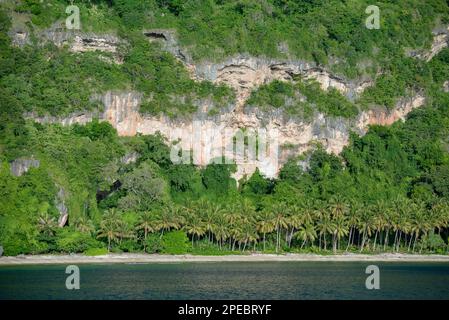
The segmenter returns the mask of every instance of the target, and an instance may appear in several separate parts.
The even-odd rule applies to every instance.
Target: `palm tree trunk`
[[[362,236],[362,242],[360,248],[360,252],[362,252],[364,248],[365,242],[365,231],[363,231]]]
[[[349,248],[351,241],[351,239],[353,227],[351,226],[349,234],[348,243],[345,251],[347,252]]]
[[[337,245],[336,240],[336,235],[334,234],[332,235],[333,249],[333,253],[335,254],[337,250],[336,245]]]
[[[398,242],[397,245],[396,252],[398,252],[400,247],[401,239],[402,235],[402,231],[400,231],[399,234]]]
[[[376,230],[374,241],[373,247],[373,251],[377,250],[376,249],[376,245],[378,233],[378,230]]]
[[[302,244],[300,249],[302,249],[304,246],[307,240],[308,239],[305,239]]]
[[[292,229],[289,236],[288,243],[289,248],[291,247],[292,237],[293,239],[293,234],[295,229],[293,227]]]
[[[411,245],[413,238],[414,234],[412,233],[410,237],[410,240],[408,246],[408,250],[406,251],[410,252],[411,246]]]
[[[278,251],[278,243],[279,231],[277,227],[276,228],[276,247],[275,245],[276,250],[275,248],[276,254]]]
[[[265,251],[266,243],[266,234],[264,231],[263,236],[263,251]]]
[[[383,248],[384,252],[386,249],[387,243],[388,245],[389,230],[387,229],[386,231],[384,245],[384,250]]]
[[[326,235],[327,234],[323,233],[324,245],[324,250],[326,251],[327,250]]]
[[[419,234],[419,232],[416,232],[415,234],[415,238],[414,240],[412,252],[414,253],[415,252],[415,248],[416,244]]]

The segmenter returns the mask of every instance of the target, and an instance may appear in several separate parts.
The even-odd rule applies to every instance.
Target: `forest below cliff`
[[[449,48],[442,50],[428,62],[406,54],[412,50],[430,50],[433,38],[432,29],[449,25],[449,4],[442,0],[378,1],[382,16],[380,30],[370,30],[364,27],[368,1],[212,0],[196,1],[160,0],[77,1],[83,32],[115,35],[126,42],[119,52],[121,63],[117,64],[103,58],[113,56],[95,51],[78,53],[33,36],[47,31],[56,21],[67,18],[65,9],[69,1],[5,1],[0,7],[0,241],[6,255],[75,252],[92,255],[111,252],[222,254],[251,252],[415,252],[447,253],[449,228]],[[141,31],[154,28],[175,30],[179,44],[193,62],[217,62],[238,53],[259,57],[309,61],[346,79],[369,78],[375,83],[355,99],[349,99],[335,90],[324,91],[316,83],[299,80],[292,82],[272,81],[253,90],[246,104],[266,110],[283,109],[287,114],[304,118],[311,117],[317,110],[328,116],[354,118],[363,110],[379,106],[392,109],[399,98],[419,91],[426,97],[425,105],[410,112],[405,122],[399,121],[389,126],[372,126],[363,137],[352,132],[349,143],[340,154],[329,154],[318,144],[304,154],[292,157],[283,165],[276,179],[268,179],[258,171],[236,182],[233,176],[237,166],[213,164],[202,167],[174,164],[170,159],[170,142],[160,134],[122,137],[110,123],[95,120],[84,125],[42,124],[27,118],[26,114],[58,116],[102,107],[91,96],[111,90],[137,90],[146,96],[140,112],[181,118],[197,112],[196,99],[208,99],[218,106],[218,113],[237,98],[233,89],[223,84],[194,80],[182,62],[156,42],[149,41]],[[12,167],[24,159],[35,159],[40,163],[18,174]],[[14,29],[29,32],[29,41],[23,45],[13,43]],[[285,101],[296,98],[298,92],[305,96],[308,102],[286,106]],[[63,212],[69,214],[64,226],[57,226]]]

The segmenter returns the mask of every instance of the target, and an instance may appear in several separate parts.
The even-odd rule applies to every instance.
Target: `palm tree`
[[[168,231],[172,228],[175,229],[179,229],[181,226],[180,215],[177,214],[178,210],[178,208],[174,207],[164,207],[160,212],[158,216],[158,228],[162,231],[161,234],[161,238],[163,235],[164,231]]]
[[[327,250],[327,244],[326,235],[329,234],[333,234],[335,227],[332,221],[330,216],[327,212],[323,211],[321,211],[322,218],[321,216],[321,218],[317,224],[317,230],[319,231],[320,241],[322,236],[324,240],[324,250]],[[320,246],[321,248],[321,243]]]
[[[91,220],[90,220],[85,217],[78,217],[73,223],[75,229],[82,233],[85,233],[92,234],[95,229],[95,227]]]
[[[347,203],[346,205],[347,201],[342,197],[343,196],[337,195],[331,198],[329,202],[328,209],[333,218],[337,219],[342,216],[346,215],[349,209]]]
[[[211,238],[212,232],[214,228],[214,224],[217,219],[223,215],[223,209],[220,205],[216,205],[210,204],[203,213],[204,212],[202,217],[205,224],[206,231],[208,232],[208,240],[211,241]]]
[[[290,248],[291,244],[291,241],[293,237],[294,232],[299,229],[300,226],[304,223],[303,210],[302,208],[296,205],[293,205],[290,209],[288,213],[290,214],[287,218],[287,222],[290,228],[291,228],[290,232],[287,232],[287,239],[288,245]]]
[[[361,218],[358,225],[359,232],[361,232],[362,236],[362,241],[360,247],[360,252],[362,252],[365,246],[365,243],[367,239],[371,236],[372,231],[373,221],[369,211],[366,211],[362,213]]]
[[[97,237],[99,239],[103,238],[107,238],[108,242],[108,252],[110,252],[112,242],[117,240],[120,239],[121,234],[119,228],[119,224],[116,223],[112,220],[107,219],[109,220],[104,220],[101,222]]]
[[[333,252],[336,253],[341,238],[346,236],[349,232],[345,217],[341,215],[338,215],[336,219],[333,223],[333,229],[334,227],[333,234]]]
[[[354,240],[356,228],[359,223],[360,216],[360,212],[362,207],[360,203],[356,201],[351,201],[351,205],[349,210],[348,211],[348,217],[347,222],[349,226],[349,236],[346,251],[348,251],[350,246],[352,245]]]
[[[274,216],[272,222],[274,224],[276,232],[276,253],[278,253],[280,248],[281,236],[282,229],[287,229],[288,227],[288,219],[286,218],[288,210],[288,208],[286,204],[282,202],[281,203],[277,203],[273,205],[272,209],[274,213]]]
[[[251,244],[252,243],[256,244],[258,237],[258,236],[255,230],[256,229],[254,225],[250,224],[245,224],[242,229],[242,231],[239,235],[239,242],[243,242],[244,246],[242,251],[245,251],[247,244]]]
[[[41,233],[42,233],[47,236],[53,236],[55,235],[55,231],[58,225],[55,218],[50,216],[48,213],[46,213],[39,216],[38,221],[38,227]]]
[[[219,215],[218,217],[217,215],[216,221],[212,226],[212,232],[217,240],[218,244],[219,242],[220,249],[222,249],[223,244],[230,235],[226,221],[223,215]]]
[[[317,237],[317,233],[312,223],[307,223],[299,227],[299,229],[294,235],[295,238],[303,241],[301,246],[301,250],[303,248],[305,244],[309,241],[313,244],[313,240],[314,242]]]
[[[150,211],[146,211],[141,214],[139,218],[138,225],[136,226],[136,230],[144,230],[144,250],[146,253],[146,247],[147,243],[146,242],[148,233],[151,233],[159,231],[159,226],[155,217],[154,213]]]
[[[103,215],[102,220],[100,224],[100,228],[98,231],[97,238],[107,238],[108,242],[108,252],[110,251],[112,242],[119,240],[123,237],[123,233],[124,223],[120,214],[115,208],[107,209]]]
[[[370,206],[371,213],[373,216],[373,227],[375,231],[375,234],[373,246],[373,251],[377,250],[376,249],[377,238],[379,234],[381,234],[384,229],[387,225],[386,219],[387,208],[386,203],[382,200],[378,200],[371,208]]]
[[[200,218],[194,215],[190,215],[188,218],[184,227],[184,229],[187,233],[188,234],[192,236],[192,248],[194,245],[194,241],[196,235],[198,240],[202,235],[204,235],[206,231],[205,225],[201,220]]]
[[[257,223],[257,231],[263,234],[263,251],[265,251],[266,245],[266,234],[269,233],[273,232],[275,228],[275,226],[273,223],[273,215],[271,211],[269,210],[264,210],[260,213],[259,220]]]

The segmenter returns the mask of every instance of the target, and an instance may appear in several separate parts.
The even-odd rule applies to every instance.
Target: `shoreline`
[[[319,261],[340,262],[363,262],[367,261],[390,262],[449,262],[449,255],[428,255],[392,253],[376,254],[375,255],[350,253],[334,255],[302,254],[259,254],[237,255],[210,256],[192,255],[187,254],[181,255],[146,254],[137,253],[123,253],[119,254],[111,254],[96,256],[86,256],[81,254],[65,255],[26,255],[10,257],[0,257],[0,266],[29,265],[71,264],[125,264],[168,263],[197,262],[295,262]]]

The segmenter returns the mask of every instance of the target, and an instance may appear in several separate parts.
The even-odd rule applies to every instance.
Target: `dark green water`
[[[226,262],[216,263],[142,264],[88,265],[80,265],[80,290],[67,290],[65,286],[65,265],[52,265],[0,267],[0,299],[449,299],[449,263],[378,263],[328,262]],[[380,290],[367,290],[365,286],[366,275],[365,270],[369,264],[376,264],[380,269]]]

